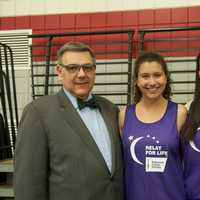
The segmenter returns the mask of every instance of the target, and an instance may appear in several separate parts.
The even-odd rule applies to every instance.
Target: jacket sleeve
[[[48,153],[47,138],[44,127],[44,124],[38,112],[34,106],[31,104],[28,105],[23,113],[19,127],[17,139],[15,147],[14,164],[14,186],[15,200],[48,200]]]

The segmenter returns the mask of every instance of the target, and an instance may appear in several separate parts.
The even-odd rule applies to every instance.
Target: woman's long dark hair
[[[194,139],[194,137],[198,127],[200,126],[200,77],[199,73],[200,67],[200,51],[199,53],[196,60],[196,76],[195,87],[195,91],[193,101],[190,107],[188,119],[186,123],[185,124],[182,129],[182,133],[181,135],[184,142],[186,142],[190,140]]]

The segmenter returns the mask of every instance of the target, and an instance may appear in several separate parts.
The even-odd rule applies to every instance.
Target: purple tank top
[[[200,127],[199,127],[195,136],[194,141],[190,141],[190,142],[184,145],[184,167],[185,171],[184,176],[185,174],[185,184],[187,200],[200,200]]]
[[[124,154],[125,174],[125,188],[126,200],[184,200],[185,198],[182,167],[180,153],[180,147],[179,134],[177,130],[176,120],[177,116],[177,104],[170,101],[168,103],[167,110],[164,115],[159,121],[151,123],[142,123],[136,116],[134,105],[127,106],[125,117],[125,123],[123,129],[123,138],[122,138]]]

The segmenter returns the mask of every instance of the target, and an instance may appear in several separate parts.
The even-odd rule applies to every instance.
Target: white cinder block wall
[[[200,0],[169,0],[165,1],[161,0],[107,0],[83,0],[85,1],[79,0],[42,0],[38,1],[32,0],[0,0],[0,16],[16,16],[48,14],[71,13],[94,12],[116,11],[121,10],[134,10],[152,8],[165,8],[180,7],[184,7],[200,5]]]

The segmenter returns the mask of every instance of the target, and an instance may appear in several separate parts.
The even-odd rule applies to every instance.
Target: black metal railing
[[[7,45],[2,43],[0,43],[0,104],[1,102],[0,117],[1,128],[0,135],[0,159],[11,158],[13,155],[13,151],[17,133],[16,129],[18,125],[18,114],[17,99],[16,92],[15,77],[14,66],[12,49]]]
[[[32,95],[34,99],[40,96],[47,95],[56,92],[60,85],[56,79],[56,75],[54,71],[56,59],[56,52],[61,45],[68,41],[81,41],[91,46],[94,50],[97,58],[96,83],[94,89],[94,93],[110,98],[115,103],[119,105],[124,105],[131,102],[132,76],[133,41],[134,30],[112,30],[108,31],[82,32],[57,33],[53,34],[38,34],[29,36],[33,41],[33,45],[30,46],[31,52],[31,68],[32,90]]]
[[[140,36],[139,47],[139,52],[148,51],[154,51],[159,53],[164,56],[167,62],[170,67],[170,71],[173,79],[172,83],[173,87],[172,93],[174,98],[179,102],[184,103],[193,96],[194,92],[195,73],[196,61],[196,57],[200,50],[200,26],[195,26],[191,27],[183,27],[163,28],[145,29],[141,29],[138,31]]]

